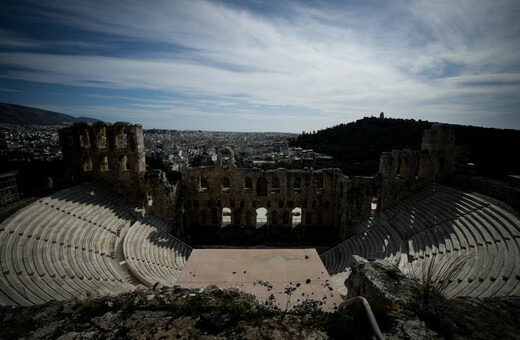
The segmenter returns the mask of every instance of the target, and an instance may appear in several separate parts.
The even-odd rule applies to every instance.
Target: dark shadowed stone
[[[408,274],[404,274],[394,265],[388,261],[382,260],[369,261],[359,256],[355,255],[353,257],[352,272],[345,282],[348,291],[347,298],[351,298],[357,296],[363,296],[372,304],[376,304],[388,306],[395,310],[400,309],[406,304],[411,303],[419,283],[418,279]]]

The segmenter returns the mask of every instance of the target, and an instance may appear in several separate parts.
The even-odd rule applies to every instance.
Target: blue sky
[[[520,129],[520,2],[515,0],[432,1],[428,0],[362,1],[200,1],[196,0],[118,1],[4,1],[0,5],[0,101],[52,110],[77,116],[89,116],[108,121],[128,121],[141,124],[146,128],[190,129],[236,131],[273,131],[296,132],[316,130],[385,112],[385,116],[492,127]]]

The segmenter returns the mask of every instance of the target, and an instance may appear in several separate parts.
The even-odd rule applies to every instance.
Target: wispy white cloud
[[[39,14],[44,22],[60,24],[95,33],[78,48],[89,48],[97,37],[102,47],[105,37],[123,42],[164,44],[164,52],[146,51],[132,57],[119,53],[96,55],[41,53],[24,50],[0,53],[1,78],[91,88],[155,90],[181,97],[173,103],[192,115],[251,120],[267,117],[274,120],[276,111],[292,112],[282,117],[311,119],[310,111],[326,126],[359,117],[361,113],[391,112],[398,116],[437,120],[482,118],[485,114],[497,114],[497,98],[511,110],[520,105],[516,93],[520,93],[520,57],[520,25],[517,19],[520,9],[515,1],[436,1],[418,0],[374,4],[361,2],[340,7],[310,7],[296,2],[287,7],[291,11],[272,17],[260,14],[243,7],[231,7],[219,2],[197,1],[155,1],[153,5],[139,1],[116,2],[44,1]],[[157,110],[168,107],[169,103],[150,103],[150,98],[131,99],[133,106]],[[38,42],[19,35],[9,41],[26,41],[27,47]],[[223,110],[219,112],[200,110],[203,102]],[[226,110],[254,110],[252,114],[234,115]],[[162,114],[179,115],[181,111],[173,109]],[[69,39],[55,44],[74,44]],[[296,108],[301,108],[303,113],[297,114]],[[198,107],[197,111],[185,108]]]
[[[17,90],[16,90],[8,88],[0,88],[0,91],[5,92],[20,93],[23,91]]]

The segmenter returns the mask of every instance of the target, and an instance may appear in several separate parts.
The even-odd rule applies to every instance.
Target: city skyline
[[[434,2],[426,1],[340,1],[336,2],[308,1],[197,1],[109,2],[5,1],[0,6],[0,101],[108,121],[128,121],[141,124],[147,129],[157,128],[217,131],[273,131],[297,133],[321,129],[385,112],[385,116],[478,126],[520,129],[520,60],[520,24],[517,19],[520,9],[516,2],[505,1],[479,1]]]

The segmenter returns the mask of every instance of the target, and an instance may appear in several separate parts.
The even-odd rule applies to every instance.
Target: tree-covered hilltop
[[[420,149],[424,130],[428,129],[435,123],[421,120],[366,117],[355,122],[339,125],[312,133],[302,133],[291,145],[314,150],[334,157],[336,162],[332,165],[340,168],[346,175],[373,175],[377,173],[380,156],[382,152],[394,149]],[[520,174],[520,158],[516,156],[514,151],[520,140],[520,131],[457,125],[453,125],[455,130],[456,145],[468,147],[468,162],[474,163],[478,172],[483,175],[499,178],[509,174]]]
[[[420,149],[423,131],[429,128],[433,123],[425,121],[366,117],[355,122],[339,125],[309,134],[305,133],[301,135],[293,142],[293,146],[299,146],[305,149],[311,149],[334,157],[336,161],[334,165],[340,168],[346,175],[374,175],[378,170],[379,159],[382,152],[394,149]]]

